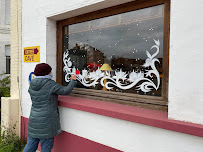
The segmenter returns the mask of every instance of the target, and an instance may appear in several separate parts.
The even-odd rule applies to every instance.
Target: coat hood
[[[50,79],[44,78],[37,78],[33,79],[30,83],[30,88],[28,89],[32,90],[37,91],[41,89],[49,80],[50,82]]]

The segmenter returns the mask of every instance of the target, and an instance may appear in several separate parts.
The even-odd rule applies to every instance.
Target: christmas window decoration
[[[75,87],[81,88],[128,93],[156,96],[161,96],[162,88],[162,78],[163,46],[164,5],[159,5],[142,9],[119,14],[111,16],[69,25],[63,27],[63,84],[65,85],[70,81],[69,76],[76,73],[77,79],[77,86]]]

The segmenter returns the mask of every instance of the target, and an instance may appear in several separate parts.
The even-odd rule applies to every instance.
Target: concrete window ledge
[[[115,118],[123,120],[129,121],[146,125],[155,127],[169,130],[187,134],[203,137],[203,125],[201,125],[190,123],[168,119],[168,113],[166,112],[161,111],[157,111],[149,109],[138,108],[136,107],[107,102],[92,100],[90,99],[80,98],[69,96],[59,96],[58,100],[59,102],[59,106],[65,107],[69,108],[88,112],[106,116]]]

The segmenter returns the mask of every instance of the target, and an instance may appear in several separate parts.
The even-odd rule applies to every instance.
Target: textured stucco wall
[[[22,21],[21,16],[22,18],[21,11],[21,0],[15,1],[17,0],[11,0],[11,45],[12,43],[11,48],[11,95],[12,97],[19,98],[20,95],[19,91],[21,91],[21,53],[21,42],[22,44],[21,37],[21,23]]]
[[[202,61],[203,57],[202,46],[202,41],[203,29],[202,25],[203,21],[203,9],[202,11],[203,4],[203,0],[190,1],[178,0],[171,0],[171,7],[170,44],[170,60],[169,67],[170,65],[169,74],[169,117],[173,119],[181,120],[196,123],[203,124],[203,74]]]

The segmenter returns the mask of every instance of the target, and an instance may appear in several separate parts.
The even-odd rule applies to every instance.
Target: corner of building
[[[20,119],[21,109],[20,107],[21,93],[21,47],[22,49],[21,42],[21,37],[22,29],[21,31],[22,23],[22,11],[21,7],[22,1],[20,0],[11,0],[11,7],[10,5],[11,11],[10,9],[11,17],[11,67],[11,89],[10,87],[11,92],[10,93],[11,97],[6,97],[2,98],[1,105],[2,103],[1,118],[2,121],[1,126],[2,130],[15,127],[16,125],[15,130],[16,134],[20,136]]]

